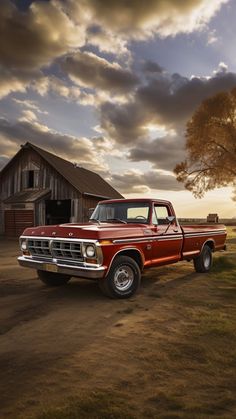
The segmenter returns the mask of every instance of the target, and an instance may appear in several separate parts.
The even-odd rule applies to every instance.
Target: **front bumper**
[[[101,266],[97,267],[71,266],[64,263],[59,263],[61,262],[54,263],[36,260],[27,258],[23,256],[18,257],[18,261],[21,266],[26,267],[32,268],[37,270],[41,270],[59,273],[83,278],[92,279],[98,279],[104,277],[105,267]]]

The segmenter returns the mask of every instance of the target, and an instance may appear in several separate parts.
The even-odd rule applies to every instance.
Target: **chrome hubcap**
[[[129,266],[125,265],[121,266],[115,271],[114,276],[114,283],[117,290],[122,291],[129,289],[132,284],[134,279],[134,275],[133,271]]]

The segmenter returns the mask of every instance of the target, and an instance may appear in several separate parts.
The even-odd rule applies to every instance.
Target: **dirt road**
[[[118,405],[122,399],[123,408],[117,406],[116,415],[106,417],[188,417],[192,409],[197,406],[202,416],[236,417],[234,398],[236,384],[231,365],[219,372],[217,363],[209,368],[208,337],[200,337],[192,332],[199,323],[199,317],[220,308],[225,312],[235,310],[235,305],[228,298],[225,306],[218,291],[209,279],[209,275],[196,275],[191,264],[185,263],[174,266],[150,270],[144,276],[141,290],[133,299],[121,301],[108,299],[101,294],[96,282],[72,279],[67,286],[59,288],[47,288],[36,278],[35,271],[19,267],[16,260],[18,249],[17,242],[0,240],[0,251],[0,415],[3,419],[37,417],[46,409],[63,406],[71,397],[86,399],[98,391],[101,397],[107,394],[111,404]],[[94,417],[89,412],[87,417]],[[219,406],[219,396],[222,402]]]

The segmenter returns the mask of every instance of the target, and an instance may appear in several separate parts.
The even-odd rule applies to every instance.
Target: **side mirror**
[[[174,223],[172,222],[176,221],[176,217],[174,216],[167,216],[166,219],[168,222],[167,228],[166,229],[164,233],[162,234],[166,234],[169,229],[169,227]]]
[[[176,217],[174,216],[167,216],[166,219],[167,220],[169,224],[173,224],[176,220]]]

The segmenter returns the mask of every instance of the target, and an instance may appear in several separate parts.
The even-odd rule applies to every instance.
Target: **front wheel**
[[[203,273],[210,271],[212,264],[212,252],[211,248],[207,245],[205,245],[200,255],[195,259],[194,260],[194,265],[196,272]]]
[[[37,273],[40,280],[45,284],[49,286],[59,286],[64,285],[69,281],[71,277],[68,275],[57,273],[44,271],[42,270],[38,270]]]
[[[117,256],[114,261],[107,276],[99,280],[99,285],[102,292],[107,296],[111,298],[118,298],[122,299],[131,297],[138,289],[140,285],[141,279],[141,274],[140,269],[138,265],[131,257],[125,256]]]

